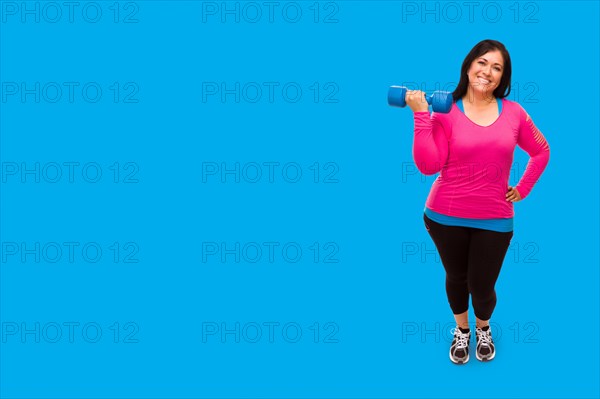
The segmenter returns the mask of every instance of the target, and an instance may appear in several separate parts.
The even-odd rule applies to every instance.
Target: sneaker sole
[[[469,360],[469,354],[467,354],[467,356],[465,360],[456,360],[451,356],[453,355],[449,354],[449,357],[452,362],[453,363],[457,365],[461,365],[466,364]]]
[[[495,355],[495,350],[492,354],[484,357],[481,357],[477,352],[476,355],[477,360],[484,362],[490,361],[494,359]]]

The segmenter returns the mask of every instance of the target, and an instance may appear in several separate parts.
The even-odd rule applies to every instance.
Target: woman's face
[[[473,94],[479,94],[485,97],[493,96],[493,91],[499,86],[504,69],[504,61],[502,55],[497,49],[486,53],[476,58],[472,63],[467,73],[468,75],[470,88],[473,90]]]

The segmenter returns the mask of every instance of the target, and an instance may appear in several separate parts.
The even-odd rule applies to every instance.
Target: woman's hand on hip
[[[509,189],[506,195],[506,200],[512,202],[517,202],[522,200],[521,196],[517,189],[513,187],[509,186],[508,185],[508,189]]]

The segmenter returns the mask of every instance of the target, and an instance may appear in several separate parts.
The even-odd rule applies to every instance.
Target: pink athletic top
[[[449,114],[424,112],[414,112],[414,135],[413,155],[417,168],[424,174],[429,175],[441,172],[434,182],[426,202],[426,207],[436,212],[450,216],[475,219],[508,218],[514,217],[513,203],[505,199],[515,148],[518,144],[530,157],[524,173],[516,187],[522,199],[526,198],[541,175],[549,161],[549,146],[543,135],[536,127],[527,112],[516,102],[502,98],[502,112],[493,124],[486,127],[475,124],[454,103]]]

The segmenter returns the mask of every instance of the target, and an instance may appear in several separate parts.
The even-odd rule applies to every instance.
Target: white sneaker
[[[489,325],[482,328],[476,328],[476,339],[477,343],[476,350],[476,358],[481,361],[488,361],[492,360],[495,356],[495,347],[492,339],[490,326]]]
[[[456,364],[464,364],[468,362],[469,358],[469,346],[470,338],[471,334],[470,329],[465,329],[461,330],[458,326],[450,331],[454,335],[454,339],[451,344],[449,356],[451,361]]]

